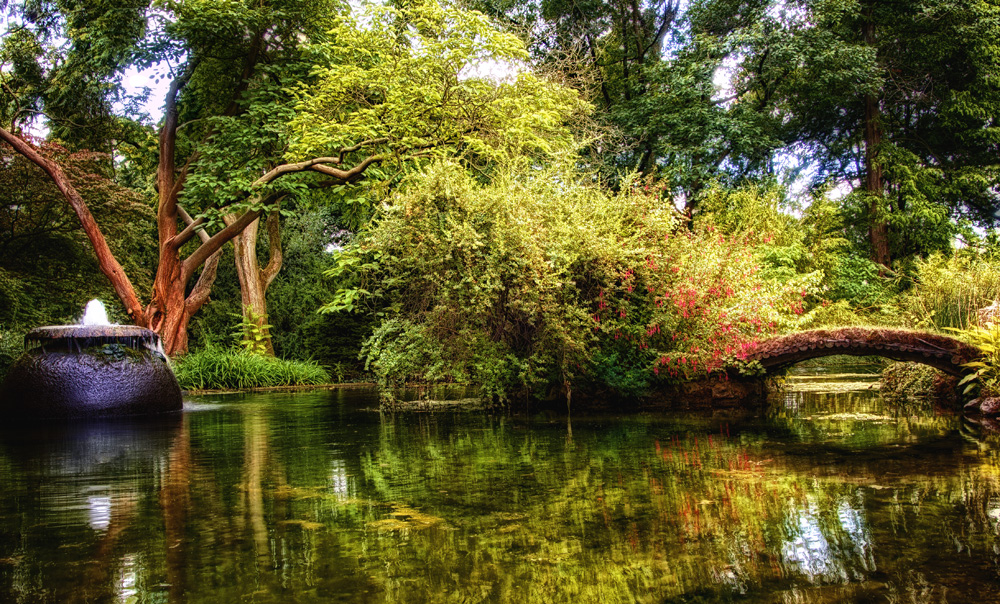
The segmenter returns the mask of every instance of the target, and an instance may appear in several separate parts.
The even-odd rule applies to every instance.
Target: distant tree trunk
[[[872,261],[889,268],[891,262],[888,237],[888,224],[883,214],[885,197],[882,176],[882,169],[877,156],[882,134],[881,129],[879,100],[869,92],[864,99],[864,122],[865,168],[866,173],[864,189],[869,196],[870,241],[872,246]],[[863,33],[866,44],[874,45],[874,27],[869,10],[863,26]]]
[[[267,228],[269,243],[269,256],[267,265],[261,270],[256,251],[259,226],[259,219],[253,222],[233,239],[235,254],[235,264],[240,285],[243,317],[245,321],[253,320],[260,326],[268,325],[268,316],[266,300],[266,291],[280,270],[283,261],[280,237],[280,214],[275,210],[268,215]],[[270,356],[275,356],[269,330],[265,328],[265,353]],[[227,224],[236,218],[233,214],[225,217]]]

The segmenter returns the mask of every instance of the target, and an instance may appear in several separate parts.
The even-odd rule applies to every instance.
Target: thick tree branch
[[[346,155],[366,147],[389,142],[388,138],[383,137],[364,141],[350,147],[345,147],[339,150],[337,157],[327,156],[319,157],[301,162],[280,165],[265,174],[254,182],[252,186],[257,187],[270,183],[286,174],[312,170],[329,175],[340,181],[334,184],[342,184],[364,172],[371,164],[385,160],[383,156],[375,155],[365,159],[357,166],[348,170],[344,170],[330,167],[325,164],[341,165]]]
[[[187,283],[201,264],[205,262],[226,243],[242,232],[245,228],[262,215],[265,209],[248,211],[233,221],[227,221],[227,225],[217,233],[206,240],[189,256],[181,262],[181,279],[183,283]],[[271,206],[281,199],[282,194],[272,194],[263,199],[263,205],[267,207]]]
[[[191,216],[182,206],[178,205],[178,213],[187,226],[185,230],[178,234],[177,239],[183,236],[190,230],[195,231],[204,244],[210,237],[202,225],[204,222],[204,218],[194,219]],[[189,235],[187,239],[191,239]]]
[[[179,233],[164,243],[164,245],[177,250],[197,235],[201,238],[203,243],[207,242],[209,237],[204,228],[205,219],[202,217],[188,223],[187,227]]]
[[[355,182],[361,178],[366,170],[372,165],[384,161],[384,157],[380,156],[370,156],[354,167],[348,170],[344,170],[321,164],[315,164],[308,167],[308,169],[351,183]]]
[[[289,164],[283,164],[273,169],[262,176],[253,183],[253,187],[262,186],[269,183],[286,174],[304,171],[309,169],[314,165],[330,163],[336,164],[340,161],[339,158],[331,157],[321,157],[301,162]]]
[[[191,70],[187,69],[172,81],[165,99],[164,122],[159,134],[159,156],[157,170],[157,185],[159,193],[159,203],[157,215],[157,223],[161,241],[172,237],[177,233],[176,214],[176,204],[179,192],[175,187],[177,180],[175,172],[176,166],[176,133],[178,122],[177,95],[190,77]]]
[[[185,301],[187,313],[192,314],[201,308],[208,300],[213,285],[217,275],[217,271],[222,253],[222,247],[207,259],[200,275],[195,285]],[[190,229],[196,229],[197,234],[203,243],[208,242],[210,237],[204,228],[199,228],[204,219],[194,220],[182,206],[177,205],[178,213]]]
[[[37,165],[46,172],[68,202],[77,216],[96,254],[100,269],[110,281],[117,295],[134,321],[142,322],[144,318],[143,308],[130,281],[110,249],[104,236],[84,201],[58,164],[45,158],[33,146],[0,126],[0,139],[8,143],[19,153]]]
[[[261,276],[265,291],[273,281],[279,272],[283,262],[283,254],[281,242],[281,233],[280,214],[277,207],[268,215],[267,222],[267,228],[269,243],[269,254],[268,263],[261,271]]]
[[[291,164],[284,164],[273,169],[253,183],[252,188],[256,188],[266,185],[287,174],[311,170],[330,176],[342,182],[349,183],[357,181],[371,165],[384,161],[384,156],[374,154],[348,170],[339,169],[325,164],[336,164],[341,161],[341,157],[322,157]],[[184,284],[191,279],[198,267],[230,240],[263,214],[264,210],[248,211],[225,227],[206,241],[187,258],[181,262],[181,280]],[[168,238],[167,245],[177,249],[192,238],[198,228],[192,223],[180,233]],[[279,200],[283,195],[275,193],[268,196],[264,201],[264,206],[270,206]],[[358,148],[376,143],[380,138],[358,144]],[[340,154],[349,153],[352,148],[345,148]],[[174,201],[174,209],[178,207]]]
[[[216,252],[211,255],[205,262],[201,273],[195,285],[185,301],[185,306],[188,314],[193,314],[203,306],[208,300],[213,285],[217,275],[217,271],[223,249],[220,247]]]
[[[263,210],[252,210],[246,212],[239,218],[221,230],[200,246],[187,258],[181,262],[181,280],[185,283],[191,279],[198,267],[225,244],[245,229],[251,223],[263,214]]]

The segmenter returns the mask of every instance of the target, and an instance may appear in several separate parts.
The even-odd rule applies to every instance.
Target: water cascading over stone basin
[[[158,336],[148,329],[124,325],[72,325],[36,328],[25,336],[25,352],[10,369],[0,389],[0,411],[5,417],[64,418],[115,416],[158,413],[181,410],[182,405],[180,388],[163,354]]]

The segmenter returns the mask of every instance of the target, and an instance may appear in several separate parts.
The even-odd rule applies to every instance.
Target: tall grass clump
[[[316,385],[330,382],[330,376],[323,367],[312,361],[299,361],[287,360],[250,353],[242,350],[230,350],[215,346],[208,346],[202,350],[190,353],[173,361],[174,371],[181,388],[193,390],[261,388],[283,386]]]
[[[942,330],[946,328],[967,329],[977,324],[977,311],[990,305],[1000,298],[1000,259],[984,257],[967,253],[958,253],[948,257],[938,254],[916,262],[916,286],[906,294],[906,307],[916,327],[928,327]]]

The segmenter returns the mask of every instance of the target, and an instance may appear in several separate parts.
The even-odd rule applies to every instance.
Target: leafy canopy
[[[364,13],[344,15],[329,33],[329,42],[311,46],[308,59],[316,65],[311,74],[316,83],[296,89],[300,100],[290,124],[290,144],[285,160],[294,161],[338,153],[340,149],[377,139],[386,158],[421,153],[428,155],[451,153],[476,164],[519,156],[545,156],[572,151],[569,121],[587,109],[575,92],[522,70],[528,55],[520,39],[497,30],[484,15],[432,2],[421,2],[398,8],[391,6],[367,6]],[[497,81],[476,72],[479,67],[496,66],[511,73]]]

